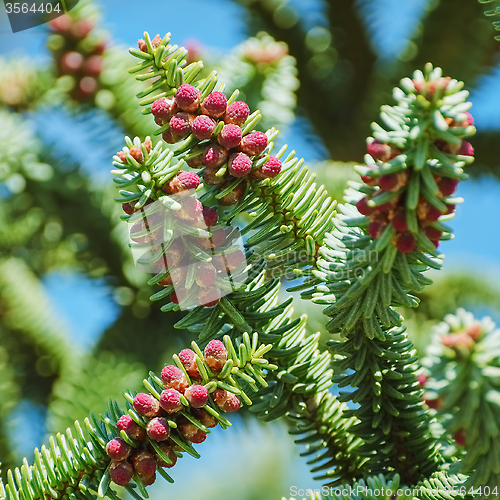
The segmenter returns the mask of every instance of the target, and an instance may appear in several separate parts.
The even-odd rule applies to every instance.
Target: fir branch
[[[350,386],[355,390],[341,395],[341,400],[359,403],[360,407],[345,414],[358,416],[360,422],[354,426],[353,433],[364,440],[358,452],[368,458],[363,467],[365,474],[381,473],[392,469],[399,473],[405,482],[412,485],[436,469],[441,459],[429,430],[429,416],[422,407],[421,393],[415,372],[417,368],[415,352],[400,327],[402,318],[394,311],[393,306],[414,307],[419,302],[407,292],[420,290],[430,281],[421,273],[430,267],[441,268],[435,246],[452,231],[441,223],[458,200],[450,198],[460,178],[465,178],[462,167],[469,161],[470,147],[462,138],[474,131],[465,112],[470,106],[464,102],[467,95],[459,81],[441,78],[441,71],[428,65],[424,73],[416,72],[413,79],[402,80],[402,89],[395,89],[396,107],[382,107],[381,116],[389,130],[374,124],[374,137],[368,145],[367,167],[359,167],[364,184],[355,184],[346,194],[346,200],[356,203],[357,211],[352,204],[341,207],[342,215],[335,220],[337,231],[327,236],[315,276],[324,283],[302,295],[327,306],[324,313],[332,318],[327,326],[331,333],[340,333],[344,339],[330,342],[338,374],[334,379],[341,387]]]
[[[356,457],[350,456],[351,438],[345,431],[346,423],[339,421],[339,415],[344,408],[328,395],[327,390],[331,383],[326,368],[330,362],[328,354],[320,355],[317,348],[318,336],[304,338],[304,325],[291,321],[291,309],[288,301],[279,307],[277,300],[279,286],[276,280],[266,281],[263,260],[248,254],[247,265],[249,277],[241,288],[232,292],[214,305],[196,307],[174,326],[198,332],[200,340],[204,342],[219,337],[222,330],[233,339],[242,332],[258,332],[260,341],[279,343],[268,356],[282,367],[276,379],[271,375],[272,387],[265,391],[257,406],[260,416],[268,421],[286,414],[288,402],[294,402],[299,432],[315,429],[314,441],[318,448],[326,448],[320,457],[313,460],[327,463],[316,468],[317,472],[329,466],[333,469],[326,477],[344,477],[355,470]],[[144,177],[164,183],[175,177],[179,170],[179,164],[169,165],[174,155],[167,150],[162,152],[160,143],[148,152],[148,139],[143,143],[136,139],[135,143],[129,142],[122,159],[115,157],[115,165],[122,168],[114,172],[119,175],[118,183],[126,183],[131,202],[138,199],[137,206],[144,202],[142,194],[149,190],[151,198],[158,197],[161,203],[159,209],[153,202],[138,212],[121,217],[136,224],[147,213],[149,234],[171,232],[170,237],[161,244],[166,246],[155,259],[161,259],[161,255],[168,255],[178,226],[170,216],[163,220],[164,230],[157,227],[162,217],[151,218],[167,207],[166,213],[179,211],[178,202],[161,191],[157,195],[152,183],[146,186]],[[307,172],[294,162],[289,170],[285,160],[283,172],[278,178],[280,182],[267,187],[266,192],[269,202],[260,207],[256,215],[257,224],[252,224],[242,232],[253,229],[270,232],[272,237],[266,245],[294,253],[293,239],[279,231],[275,236],[269,227],[277,224],[272,216],[278,206],[285,213],[288,208],[303,204],[301,200],[313,198],[313,202],[300,213],[299,208],[294,212],[305,229],[313,220],[320,229],[325,222],[316,218],[317,213],[323,213],[321,207],[331,202],[324,191],[316,190]],[[150,283],[160,282],[177,269],[170,264],[161,268]],[[143,160],[139,167],[126,167],[132,163],[131,151],[141,149]],[[174,290],[175,286],[166,284],[166,288],[154,295],[152,299],[162,298]],[[305,178],[305,188],[295,194],[291,187]],[[132,229],[131,236],[134,240],[148,235],[147,231],[143,234]],[[260,238],[250,238],[246,245],[256,244]],[[324,220],[328,223],[332,213],[327,211]],[[140,167],[148,176],[136,173]],[[300,382],[295,373],[298,368],[301,378]],[[135,192],[131,188],[135,183],[138,188]],[[327,424],[328,419],[334,416],[335,420]],[[312,374],[317,376],[319,380],[312,380]],[[323,369],[327,373],[326,377],[320,373]],[[163,310],[173,309],[167,305]],[[126,197],[117,201],[126,202]],[[309,190],[305,197],[303,190]],[[339,459],[339,449],[343,455]],[[315,234],[313,226],[310,233]]]
[[[221,365],[215,364],[206,350],[204,355],[196,344],[192,342],[194,364],[187,366],[174,354],[175,365],[166,366],[161,378],[152,372],[144,384],[150,395],[125,392],[126,410],[122,411],[116,402],[110,401],[108,410],[100,420],[92,414],[85,421],[85,429],[77,422],[64,433],[50,438],[50,447],[42,446],[41,450],[35,449],[35,463],[30,466],[25,458],[22,468],[7,472],[8,481],[4,490],[0,488],[1,500],[40,499],[48,497],[58,499],[67,497],[71,499],[102,497],[119,498],[110,486],[112,481],[122,485],[136,498],[149,498],[144,486],[154,482],[156,470],[169,481],[174,481],[162,468],[173,466],[182,452],[199,457],[191,442],[202,442],[213,427],[219,424],[224,428],[232,425],[220,414],[225,411],[236,411],[240,405],[240,398],[247,404],[251,404],[247,391],[256,391],[258,386],[266,386],[265,375],[276,368],[263,357],[273,346],[259,344],[257,333],[250,337],[244,333],[235,345],[227,335],[224,339],[225,359],[215,358]],[[108,444],[112,441],[128,448],[127,457],[134,450],[132,465],[123,457],[118,459]],[[169,390],[179,394],[179,407],[162,410],[171,402],[162,399],[163,394]],[[166,437],[158,437],[152,425],[158,420],[167,423]],[[143,470],[146,455],[154,460],[153,478]],[[134,471],[134,483],[130,483],[132,475],[124,482],[119,468],[128,468]],[[132,418],[127,432],[116,422],[126,414]],[[189,388],[202,388],[206,395],[201,402],[192,390],[188,396]],[[173,389],[174,385],[183,391],[184,395]],[[147,408],[139,401],[148,400]]]
[[[328,352],[321,352],[318,347],[320,334],[307,335],[305,329],[306,317],[303,316],[294,327],[285,332],[269,355],[269,359],[278,366],[275,376],[268,377],[269,386],[261,390],[256,396],[256,403],[250,409],[266,422],[286,416],[290,426],[290,434],[297,436],[294,443],[307,446],[301,455],[309,457],[308,463],[313,473],[322,473],[314,479],[325,481],[331,486],[343,483],[359,476],[360,457],[352,451],[361,443],[352,435],[351,428],[356,422],[355,418],[345,419],[344,414],[348,408],[344,403],[340,403],[329,391],[332,385],[330,365],[332,361]],[[274,322],[281,323],[283,318],[276,318]],[[291,317],[291,310],[287,315]]]
[[[270,275],[276,277],[314,263],[318,250],[326,232],[331,229],[335,206],[322,186],[318,188],[310,174],[294,156],[292,152],[283,162],[279,176],[256,183],[230,210],[219,215],[219,223],[227,224],[243,209],[252,210],[253,220],[242,232],[256,231],[247,241],[246,247],[255,251],[254,255],[247,253],[247,279],[244,286],[232,292],[211,308],[198,306],[175,326],[197,331],[203,342],[219,337],[221,329],[233,339],[242,331],[257,332],[262,342],[284,342],[285,349],[275,348],[269,356],[283,367],[270,389],[266,390],[258,404],[260,415],[267,420],[285,415],[288,400],[294,402],[299,433],[314,429],[314,436],[307,435],[316,444],[308,453],[323,449],[323,453],[313,459],[317,471],[331,468],[324,476],[341,481],[353,476],[358,458],[349,453],[354,441],[346,430],[346,421],[340,421],[340,414],[345,408],[327,394],[331,382],[319,372],[329,365],[329,355],[319,355],[316,336],[304,338],[303,325],[299,327],[291,319],[291,310],[287,302],[279,307],[277,301],[278,285],[275,279],[266,283],[262,268],[271,266]],[[189,160],[198,143],[189,135],[174,151],[163,150],[160,142],[152,149],[147,138],[143,144],[137,137],[133,142],[126,138],[127,147],[115,157],[117,184],[128,186],[118,201],[131,204],[137,212],[121,217],[135,223],[145,216],[151,219],[150,233],[170,231],[164,250],[155,255],[156,262],[168,253],[176,226],[175,219],[166,218],[164,231],[150,216],[159,210],[147,200],[159,200],[168,211],[179,212],[181,199],[169,197],[161,187],[175,180],[183,163],[175,161],[179,149]],[[204,96],[217,87],[215,73],[198,83],[191,76],[199,70],[201,62],[194,63],[181,70],[184,51],[168,45],[168,37],[153,44],[146,33],[145,42],[147,53],[130,52],[145,60],[134,71],[146,69],[154,57],[153,72],[144,74],[141,79],[155,74],[160,77],[149,91],[161,93],[143,101],[144,105],[174,94],[175,88],[187,75]],[[159,283],[176,269],[168,264],[149,283]],[[158,69],[158,59],[171,52],[175,53],[162,63],[166,77]],[[170,286],[154,295],[153,300],[168,295],[175,287]],[[306,366],[320,378],[317,382],[308,377]],[[135,240],[143,234],[132,229],[131,237]],[[178,75],[175,82],[167,76],[174,72]],[[269,140],[275,136],[274,129],[267,132]],[[285,147],[276,156],[284,159]],[[255,123],[258,113],[247,118]],[[303,382],[294,373],[298,368]],[[168,305],[161,310],[176,309]],[[175,63],[175,54],[179,54],[179,60]],[[266,255],[266,262],[262,261],[261,255]],[[208,200],[202,193],[199,199]],[[237,98],[234,93],[229,102]]]
[[[475,491],[480,497],[499,496],[498,485],[500,477],[500,456],[499,423],[497,418],[499,402],[499,365],[500,355],[499,346],[500,332],[489,317],[479,321],[463,309],[458,309],[455,315],[448,314],[444,321],[436,327],[425,357],[422,362],[427,369],[425,387],[428,404],[436,409],[447,430],[454,437],[456,453],[461,460],[454,468],[470,476],[465,484],[468,493]],[[486,492],[485,487],[491,490]]]
[[[307,267],[314,263],[326,232],[331,229],[335,206],[322,186],[317,187],[313,177],[302,164],[303,160],[296,159],[293,152],[286,156],[286,148],[282,148],[275,156],[281,160],[281,174],[273,178],[250,177],[250,188],[237,197],[232,207],[219,216],[219,221],[229,223],[243,209],[253,209],[254,221],[245,230],[261,230],[258,234],[249,239],[248,246],[269,259],[273,277],[288,274],[288,278],[297,267]],[[154,149],[151,153],[143,152],[146,156],[144,166],[133,163],[127,156],[126,163],[115,157],[116,174],[126,176],[119,183],[137,185],[135,190],[129,189],[122,201],[137,201],[135,209],[141,208],[150,199],[158,199],[172,207],[172,203],[161,191],[161,187],[179,171],[185,164],[174,160],[183,159],[194,168],[200,168],[199,162],[193,163],[202,153],[197,139],[189,134],[171,154]],[[169,45],[169,35],[158,41],[145,53],[131,48],[131,53],[144,61],[131,71],[139,72],[152,67],[149,73],[142,74],[139,78],[143,79],[158,76],[153,86],[137,96],[142,97],[155,92],[161,92],[151,97],[143,98],[141,102],[144,106],[175,94],[178,85],[184,82],[190,82],[200,89],[202,98],[207,96],[211,91],[224,88],[217,81],[217,76],[215,72],[205,79],[196,82],[196,76],[203,66],[200,61],[184,67],[185,49]],[[203,195],[203,202],[210,202],[210,191],[217,202],[221,202],[221,196],[233,187],[235,193],[238,185],[245,186],[245,180],[231,184],[229,180],[223,186],[231,185],[225,190],[217,194],[218,189],[215,185],[209,192]],[[251,114],[242,126],[244,137],[258,121],[260,116],[258,111]],[[273,147],[271,141],[261,155],[256,155],[253,169],[261,168]],[[150,179],[147,183],[138,176],[145,166],[148,170]],[[266,134],[269,142],[276,137],[277,131],[271,128]],[[227,167],[223,163],[216,175],[227,176]],[[169,134],[168,122],[155,133]],[[213,183],[206,176],[209,169],[207,166],[201,173],[209,186]],[[266,233],[271,237],[266,243],[259,235]],[[236,90],[227,103],[235,101],[238,95]],[[144,112],[150,112],[152,108],[147,107]],[[140,147],[140,141],[136,140],[136,147]],[[128,149],[134,146],[130,141]],[[145,40],[150,40],[146,33]],[[201,145],[208,144],[201,140]],[[132,181],[133,175],[137,182]]]
[[[95,430],[89,420],[86,420],[87,427],[82,426],[77,422],[63,434],[59,433],[50,438],[50,447],[43,445],[39,451],[36,447],[34,463],[30,466],[25,457],[22,467],[7,471],[7,481],[4,485],[0,484],[0,500],[19,500],[26,499],[35,500],[47,498],[59,499],[65,496],[73,500],[83,497],[90,500],[93,492],[97,493],[108,461],[104,447],[92,434]]]
[[[500,14],[500,6],[497,6],[496,8],[485,11],[484,14],[489,17],[492,16],[496,16]],[[493,4],[497,3],[496,0],[478,0],[480,4],[489,4],[493,3]],[[496,31],[500,31],[500,22],[498,21],[493,21],[492,24]],[[498,36],[495,36],[495,40],[500,40],[500,35],[496,35]]]

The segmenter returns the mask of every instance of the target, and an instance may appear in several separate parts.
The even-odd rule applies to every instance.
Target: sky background
[[[224,53],[246,39],[245,10],[229,0],[149,0],[145,2],[129,2],[121,0],[107,0],[99,3],[102,13],[102,27],[108,31],[116,44],[133,47],[146,29],[152,34],[170,32],[176,44],[195,37],[204,45]],[[204,460],[184,459],[176,467],[174,475],[178,481],[169,491],[173,499],[182,493],[182,485],[196,472],[208,480],[222,468],[234,468],[234,473],[224,485],[218,484],[212,488],[221,488],[225,491],[235,487],[243,471],[258,477],[272,472],[278,478],[288,477],[287,483],[305,487],[318,487],[318,483],[313,483],[303,460],[297,458],[297,450],[293,447],[282,426],[263,427],[237,422],[232,432],[216,430],[211,439],[212,445],[200,447]],[[446,255],[445,268],[460,267],[494,278],[500,276],[499,235],[500,205],[500,183],[493,178],[483,177],[481,179],[460,183],[458,194],[466,199],[465,204],[458,207],[456,216],[452,223],[456,237],[453,242],[443,242],[441,248]],[[75,274],[54,273],[44,278],[44,284],[54,306],[73,333],[75,343],[85,349],[90,349],[107,326],[112,323],[119,312],[119,307],[112,300],[104,280],[89,280]],[[408,33],[412,32],[429,0],[377,0],[371,10],[363,0],[359,2],[374,44],[382,60],[397,57],[406,45]],[[477,129],[500,128],[500,66],[483,77],[475,89],[470,89]],[[20,55],[27,53],[43,60],[48,58],[45,46],[46,30],[42,27],[15,34],[9,32],[3,3],[0,7],[0,53]],[[285,133],[285,140],[308,162],[325,159],[325,150],[319,144],[307,142],[301,130],[308,124],[298,120]],[[50,115],[34,116],[34,123],[45,142],[55,142],[65,129],[68,120],[63,111],[55,110]],[[36,420],[39,424],[18,446],[28,454],[43,432],[43,410],[24,403],[20,410],[21,419],[12,423],[13,433],[23,422]],[[310,27],[323,22],[317,0],[292,0],[305,26]],[[107,147],[101,147],[84,166],[96,177],[105,179],[109,172]],[[80,157],[89,145],[80,141],[85,135],[75,124],[63,147]],[[110,130],[109,151],[116,151],[121,145],[120,131]],[[272,451],[255,461],[261,445]],[[352,160],[362,161],[362,151],[359,157]]]

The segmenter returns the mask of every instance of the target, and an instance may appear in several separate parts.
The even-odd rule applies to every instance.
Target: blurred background
[[[499,45],[489,18],[483,17],[484,6],[473,0],[241,0],[125,1],[81,1],[68,18],[12,35],[3,4],[0,8],[0,454],[3,470],[20,464],[25,454],[31,462],[34,447],[46,442],[48,433],[62,430],[73,421],[105,410],[108,398],[119,398],[124,389],[138,389],[148,369],[159,370],[172,354],[190,343],[192,335],[172,328],[174,322],[150,302],[146,276],[135,270],[127,245],[126,224],[120,222],[121,207],[114,202],[115,190],[109,173],[112,155],[122,147],[124,134],[144,137],[155,130],[152,118],[141,115],[135,96],[141,87],[126,70],[135,63],[127,51],[146,30],[153,36],[171,31],[173,42],[188,47],[190,60],[204,59],[207,72],[217,69],[229,92],[238,87],[251,107],[263,111],[262,130],[272,125],[281,129],[279,143],[288,143],[328,187],[330,194],[340,200],[347,181],[356,177],[351,166],[364,160],[366,137],[382,103],[391,103],[391,91],[400,79],[430,61],[443,67],[444,74],[464,80],[471,96],[478,134],[473,139],[477,161],[469,170],[472,179],[460,184],[458,194],[466,199],[452,222],[457,238],[440,246],[446,257],[444,272],[432,275],[436,282],[424,292],[418,312],[403,311],[411,337],[420,353],[424,353],[431,326],[459,306],[499,320],[500,288],[499,222],[500,218],[500,91]],[[282,421],[262,426],[250,414],[234,417],[232,430],[216,430],[200,448],[202,460],[185,457],[172,471],[175,485],[157,482],[152,489],[152,497],[223,499],[260,500],[290,496],[290,487],[319,488]],[[296,299],[296,314],[309,313],[311,332],[323,329],[322,309]]]

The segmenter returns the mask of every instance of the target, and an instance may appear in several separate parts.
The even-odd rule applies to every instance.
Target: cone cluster
[[[49,22],[53,33],[49,41],[49,48],[52,50],[57,67],[58,76],[71,76],[73,80],[73,87],[70,94],[73,99],[84,102],[93,98],[99,89],[99,78],[103,68],[103,54],[106,48],[105,40],[94,32],[95,25],[91,20],[83,18],[79,19],[69,14],[65,14]]]
[[[158,400],[153,394],[138,393],[133,400],[134,411],[119,418],[116,424],[119,433],[124,432],[126,436],[116,437],[107,443],[106,452],[111,460],[110,469],[111,480],[115,483],[123,486],[129,483],[136,474],[146,486],[155,483],[157,468],[172,468],[183,450],[171,439],[174,434],[179,438],[192,443],[202,443],[207,437],[208,428],[216,427],[218,422],[214,415],[207,409],[210,397],[215,407],[224,412],[233,412],[238,410],[242,404],[237,396],[221,388],[216,388],[210,393],[203,384],[196,360],[196,353],[190,349],[184,349],[178,355],[184,369],[171,365],[165,366],[160,374],[164,388]],[[204,350],[204,362],[215,375],[221,371],[227,361],[228,353],[223,343],[218,340],[211,340]],[[132,418],[136,414],[143,418]]]
[[[372,238],[379,239],[387,225],[391,224],[396,231],[396,235],[392,238],[392,242],[401,253],[410,253],[417,247],[416,233],[409,231],[408,218],[407,188],[411,179],[412,168],[409,164],[410,168],[403,166],[399,169],[394,169],[389,173],[382,173],[379,167],[372,165],[366,175],[362,175],[361,179],[371,192],[360,199],[355,205],[361,214],[370,217],[368,232]],[[447,199],[455,193],[459,181],[457,177],[440,175],[431,170],[432,182],[435,187],[435,191],[432,198],[427,196],[425,192],[421,191],[416,209],[416,215],[418,227],[437,248],[444,232],[434,225],[443,215],[452,213],[455,209],[455,204]],[[411,153],[391,144],[372,139],[367,146],[367,152],[379,165],[386,164],[400,155]],[[439,139],[433,141],[433,145],[443,154],[457,156],[473,156],[474,150],[470,143],[464,140],[457,144]],[[466,119],[459,123],[449,117],[445,119],[448,126],[464,128],[475,124],[472,115],[465,113]],[[427,85],[423,91],[427,98],[432,98],[432,86]],[[442,78],[441,86],[445,84],[447,80]],[[440,202],[438,208],[436,204],[436,199]],[[415,86],[421,89],[421,84]],[[389,200],[383,203],[379,202],[383,200]],[[426,82],[430,84],[436,82]]]
[[[163,132],[162,137],[165,142],[173,144],[185,139],[191,135],[200,141],[189,156],[188,165],[194,169],[202,169],[200,173],[206,186],[218,186],[219,193],[225,193],[217,199],[221,206],[230,206],[241,200],[245,196],[247,180],[261,180],[277,176],[281,170],[281,163],[279,159],[265,154],[265,150],[268,144],[268,137],[262,132],[256,131],[243,135],[242,127],[249,117],[250,111],[248,105],[241,100],[229,104],[224,92],[212,92],[203,99],[200,91],[192,85],[183,84],[177,90],[174,98],[158,98],[152,103],[151,111],[157,124],[162,127],[168,126],[167,130]],[[237,179],[242,179],[234,186]]]

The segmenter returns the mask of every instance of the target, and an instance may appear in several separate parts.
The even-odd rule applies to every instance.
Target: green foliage
[[[29,343],[38,347],[47,357],[45,361],[48,365],[47,370],[51,373],[66,364],[72,363],[72,358],[68,354],[72,353],[76,356],[75,350],[69,348],[67,333],[62,324],[55,319],[56,317],[39,282],[22,260],[14,258],[0,260],[0,302],[2,306],[2,315],[3,323],[6,327],[16,331],[18,335],[25,337]]]
[[[146,372],[145,368],[140,363],[132,363],[125,359],[121,359],[110,353],[103,352],[99,357],[81,356],[73,363],[65,368],[53,387],[47,415],[46,426],[49,432],[55,433],[59,429],[63,429],[71,426],[75,419],[83,421],[91,411],[97,414],[104,413],[108,399],[116,400],[122,395],[124,386],[135,390],[139,388]]]
[[[34,65],[30,59],[20,58],[13,58],[11,59],[0,59],[0,104],[4,107],[19,112],[31,110],[46,100],[46,93],[54,86],[54,80],[52,74],[48,71]]]
[[[263,422],[284,418],[317,479],[332,487],[355,485],[342,498],[376,498],[367,489],[414,487],[420,491],[398,495],[410,498],[463,498],[464,473],[471,475],[465,485],[493,485],[500,472],[495,414],[497,394],[497,336],[491,325],[483,323],[483,335],[472,347],[462,331],[473,320],[463,313],[441,326],[430,351],[426,400],[439,397],[438,423],[422,401],[418,360],[398,312],[424,304],[417,315],[410,314],[411,337],[424,344],[429,323],[470,299],[492,304],[497,290],[467,276],[451,276],[424,291],[430,280],[424,272],[442,267],[436,244],[452,236],[447,213],[436,220],[425,219],[431,207],[442,214],[461,200],[440,192],[440,179],[463,180],[470,155],[460,153],[464,138],[475,131],[466,122],[468,106],[460,81],[443,79],[439,70],[428,66],[395,90],[396,105],[381,107],[386,129],[374,124],[373,137],[391,150],[391,158],[365,157],[366,167],[357,167],[365,183],[356,183],[349,165],[329,160],[316,165],[317,178],[285,147],[274,154],[282,160],[282,172],[274,179],[244,181],[244,195],[230,207],[219,207],[219,220],[215,228],[181,228],[181,238],[209,238],[212,231],[223,228],[236,235],[236,223],[245,237],[246,279],[212,307],[196,306],[185,313],[171,300],[160,309],[172,315],[167,323],[147,301],[146,274],[137,272],[128,252],[126,224],[117,224],[118,210],[111,207],[109,186],[95,186],[65,158],[57,158],[29,131],[28,122],[11,112],[1,111],[0,137],[3,145],[0,179],[10,196],[0,200],[0,454],[9,469],[12,458],[1,426],[20,396],[50,401],[48,427],[55,432],[92,411],[101,413],[50,439],[50,446],[35,451],[35,464],[8,471],[5,485],[0,481],[0,500],[119,498],[110,487],[109,459],[105,453],[106,442],[117,436],[116,420],[126,412],[143,428],[148,421],[132,410],[133,391],[126,392],[123,410],[115,401],[125,386],[137,389],[143,366],[131,363],[134,358],[157,366],[172,349],[169,326],[174,325],[184,340],[190,333],[199,339],[192,345],[205,387],[212,392],[217,386],[238,395]],[[370,9],[370,2],[325,4],[325,23],[306,30],[290,4],[257,0],[245,2],[277,40],[260,33],[217,64],[226,86],[197,62],[188,65],[186,49],[170,44],[168,34],[158,46],[145,35],[148,52],[130,49],[141,62],[133,69],[138,81],[126,77],[127,60],[121,49],[105,48],[96,92],[89,100],[74,92],[76,76],[55,78],[54,71],[39,70],[28,61],[6,62],[0,67],[0,103],[15,113],[41,105],[68,105],[77,117],[85,109],[100,107],[133,138],[113,161],[120,203],[130,203],[138,212],[120,217],[132,224],[161,211],[167,237],[160,251],[140,257],[147,266],[162,260],[173,240],[173,221],[182,204],[162,189],[177,173],[198,156],[205,143],[190,136],[174,146],[155,139],[170,127],[151,129],[150,104],[160,96],[173,96],[180,84],[190,82],[205,96],[213,90],[226,91],[230,102],[242,97],[256,110],[242,127],[245,134],[261,126],[270,141],[263,155],[272,154],[278,125],[288,125],[294,116],[297,69],[302,86],[298,94],[299,104],[335,157],[348,160],[359,156],[366,124],[388,86],[412,58],[411,49],[404,54],[405,63],[377,66],[358,8]],[[115,354],[81,355],[68,345],[65,328],[57,324],[37,276],[67,263],[91,276],[111,275],[117,301],[123,306],[119,320],[109,328],[95,352],[112,349]],[[412,37],[416,61],[433,54],[471,81],[492,61],[491,34],[471,21],[482,13],[477,2],[450,10],[446,2],[438,2],[428,11],[424,30]],[[310,333],[323,326],[316,316],[307,327],[305,315],[296,319],[289,299],[281,297],[279,279],[306,278],[292,289],[326,308],[332,340],[324,352],[319,333]],[[211,339],[223,339],[230,355],[221,373],[211,372],[200,349]],[[81,46],[57,33],[49,41],[58,62],[64,46],[88,54],[101,32],[94,28]],[[175,416],[168,422],[180,452],[200,456],[178,429]],[[204,185],[194,195],[207,206],[216,205],[224,193]],[[99,125],[100,114],[89,113],[79,119],[96,132],[93,141],[106,140]],[[157,399],[164,385],[152,371],[143,384]],[[76,22],[96,13],[89,1],[70,13]],[[205,409],[224,427],[231,425],[211,399]],[[186,405],[180,414],[205,433],[210,431]],[[126,489],[137,500],[148,494],[138,477]],[[198,263],[214,257],[195,244],[186,247]],[[471,429],[463,448],[449,443],[463,428]],[[165,286],[152,295],[152,301],[169,298],[174,287]],[[392,222],[399,209],[409,228],[398,231]],[[163,268],[148,281],[156,287],[171,271]],[[381,189],[383,176],[397,176],[397,187]],[[336,203],[349,180],[346,202],[336,215]],[[454,28],[465,19],[474,42]],[[452,334],[469,344],[445,346]],[[364,199],[367,215],[362,217],[353,205]],[[139,147],[145,161],[136,161],[130,150]],[[415,244],[411,250],[401,244],[402,233]],[[261,166],[265,156],[252,159],[255,170]],[[35,371],[45,382],[29,384]],[[332,394],[337,387],[349,389],[337,397]],[[138,94],[143,111],[131,103]],[[153,144],[140,140],[152,132]],[[382,232],[375,231],[372,223],[381,223]],[[104,400],[112,400],[104,413]]]
[[[266,33],[259,33],[254,37],[250,38],[234,50],[229,56],[224,58],[218,68],[218,73],[221,80],[225,82],[228,95],[238,89],[240,93],[239,97],[249,105],[251,109],[259,109],[262,115],[260,126],[264,130],[274,127],[282,130],[295,119],[294,110],[296,103],[295,91],[299,88],[299,82],[296,76],[297,72],[295,59],[288,55],[288,47],[283,43],[278,43]]]
[[[485,11],[485,15],[488,16],[495,16],[499,14],[500,14],[500,7],[496,7],[495,9],[492,9]],[[492,4],[490,3],[496,4],[495,0],[477,0],[482,4]],[[500,25],[498,21],[493,21],[493,25],[496,31],[500,30]],[[499,35],[495,37],[495,40],[500,40],[500,35]]]
[[[441,263],[425,254],[438,255],[424,232],[428,226],[417,206],[425,201],[438,207],[440,193],[435,180],[436,174],[462,178],[463,174],[461,157],[439,151],[433,143],[439,139],[461,144],[459,137],[470,132],[460,127],[449,127],[442,114],[461,124],[463,119],[461,113],[469,107],[463,103],[467,93],[458,93],[463,85],[453,80],[440,93],[441,71],[427,66],[425,75],[417,72],[412,80],[402,80],[403,90],[395,89],[396,107],[382,107],[381,116],[390,131],[373,124],[375,139],[399,149],[389,157],[377,161],[367,156],[368,167],[359,168],[366,177],[365,184],[351,184],[358,189],[348,192],[346,197],[362,209],[359,200],[366,203],[363,213],[371,214],[362,218],[351,204],[341,207],[342,215],[335,220],[336,232],[327,236],[315,276],[324,283],[302,294],[328,306],[324,311],[331,319],[327,326],[331,333],[340,333],[342,340],[328,342],[334,355],[335,381],[342,387],[350,386],[354,390],[341,395],[340,400],[360,404],[359,408],[345,412],[359,419],[351,431],[362,440],[358,452],[366,458],[362,466],[365,473],[376,474],[396,470],[408,484],[414,484],[435,470],[442,460],[429,430],[430,417],[422,407],[421,393],[415,373],[418,367],[412,345],[400,327],[402,319],[393,306],[415,307],[419,302],[407,292],[421,289],[430,281],[421,274],[430,266],[439,268]],[[370,187],[371,179],[379,179],[386,174],[403,176],[393,189],[385,190],[380,187]],[[398,233],[392,220],[399,204],[402,208],[407,227]],[[383,225],[375,238],[368,226],[381,220]],[[412,248],[398,246],[404,234],[413,242]],[[384,204],[392,202],[388,220],[384,218]],[[430,222],[444,231],[451,231],[440,222]],[[440,196],[447,204],[454,201]],[[444,204],[439,213],[447,211]]]
[[[463,309],[458,309],[455,315],[448,314],[444,321],[435,328],[431,343],[428,348],[427,357],[422,361],[427,370],[428,378],[425,385],[427,399],[436,401],[438,416],[455,440],[460,461],[454,468],[471,475],[465,484],[468,492],[471,487],[483,489],[478,494],[485,497],[489,496],[484,488],[489,487],[493,496],[498,497],[498,490],[493,493],[500,477],[499,435],[498,408],[500,402],[498,397],[500,368],[499,363],[500,357],[499,344],[500,332],[489,317],[479,321]]]

